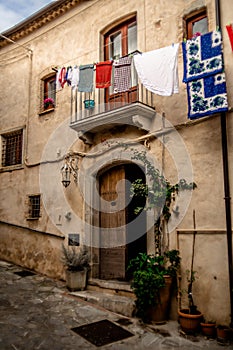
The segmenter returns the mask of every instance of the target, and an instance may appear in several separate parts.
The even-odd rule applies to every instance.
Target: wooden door
[[[100,202],[100,271],[100,279],[125,279],[126,236],[125,223],[126,225],[125,204],[125,173],[124,166],[121,166],[112,168],[102,175],[99,179],[100,196],[105,202]],[[108,232],[108,227],[112,230]]]

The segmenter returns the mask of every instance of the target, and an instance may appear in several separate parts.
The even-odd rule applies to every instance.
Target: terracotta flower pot
[[[201,323],[202,334],[207,337],[214,338],[215,338],[216,334],[216,324],[214,323],[203,323],[205,322]]]
[[[188,334],[192,334],[196,332],[200,329],[200,324],[203,317],[203,314],[199,311],[197,310],[195,314],[191,314],[189,313],[189,309],[182,309],[178,311],[179,319],[181,328],[184,332]]]
[[[160,293],[160,299],[156,305],[149,308],[147,315],[149,320],[155,323],[165,322],[169,319],[169,315],[171,299],[172,276],[164,276],[165,280],[165,287],[161,288]]]
[[[218,325],[216,328],[217,332],[217,341],[221,344],[228,344],[230,342],[231,338],[231,329],[227,326],[222,325]]]

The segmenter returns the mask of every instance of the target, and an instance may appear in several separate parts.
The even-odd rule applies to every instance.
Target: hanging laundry
[[[183,81],[186,82],[190,81],[194,79],[202,78],[213,74],[221,72],[223,68],[222,53],[222,40],[220,31],[215,31],[199,36],[195,37],[182,43],[183,55],[184,68],[184,72]]]
[[[63,89],[66,82],[66,68],[64,67],[62,67],[60,71],[59,80],[61,86]]]
[[[182,44],[183,49],[184,71],[184,80],[187,85],[188,107],[188,116],[190,119],[194,119],[217,113],[223,112],[228,110],[227,94],[226,87],[225,75],[223,71],[223,65],[222,44],[221,33],[216,31],[194,38],[193,38]]]
[[[110,61],[101,62],[96,64],[96,88],[108,88],[110,85],[111,87],[111,81],[112,69],[113,61],[109,60]]]
[[[81,92],[92,92],[93,90],[93,86],[94,70],[94,66],[93,64],[90,64],[86,65],[81,65],[79,68],[79,78],[78,91]]]
[[[73,90],[74,89],[78,87],[79,81],[79,67],[75,65],[72,70],[71,82],[71,86]]]
[[[233,50],[233,25],[231,24],[227,25],[226,26],[226,27],[230,41],[231,45],[232,52]]]
[[[62,88],[59,78],[60,78],[61,68],[58,68],[56,75],[56,91],[60,91]]]
[[[179,92],[178,69],[177,59],[178,55],[178,51],[179,43],[166,47],[144,53],[140,54],[134,55],[134,64],[141,82],[148,90],[156,94],[164,96],[169,96],[173,94]]]
[[[127,56],[128,57],[123,57],[119,59],[120,60],[114,62],[114,93],[118,93],[127,91],[130,89],[131,85],[131,68],[132,58]]]
[[[65,78],[68,85],[71,85],[72,73],[72,67],[70,66],[68,66],[66,70],[66,74]]]
[[[226,111],[228,110],[228,106],[226,88],[225,73],[218,73],[220,74],[211,75],[208,77],[191,81],[187,83],[188,105],[188,115],[189,119],[195,119],[209,115]]]

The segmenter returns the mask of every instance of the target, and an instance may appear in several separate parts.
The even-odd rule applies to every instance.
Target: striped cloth
[[[132,58],[130,57],[123,57],[119,59],[119,61],[114,62],[114,93],[118,93],[127,91],[130,89],[131,85],[131,66]]]

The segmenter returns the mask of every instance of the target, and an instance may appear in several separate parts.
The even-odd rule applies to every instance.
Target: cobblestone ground
[[[15,272],[22,271],[21,267],[1,261],[0,262],[0,350],[67,350],[98,349],[125,350],[137,349],[170,350],[176,349],[187,350],[196,350],[205,349],[216,350],[224,348],[214,340],[206,340],[202,336],[190,338],[180,336],[178,323],[174,321],[169,322],[163,326],[149,326],[141,325],[138,319],[130,319],[129,325],[123,327],[135,335],[131,337],[102,347],[97,347],[72,331],[72,328],[98,321],[105,319],[117,323],[122,316],[116,314],[99,307],[91,305],[69,294],[65,286],[64,282],[51,279],[47,277],[37,274],[32,276],[22,277],[18,276]],[[224,347],[228,349],[233,349],[232,344]]]

